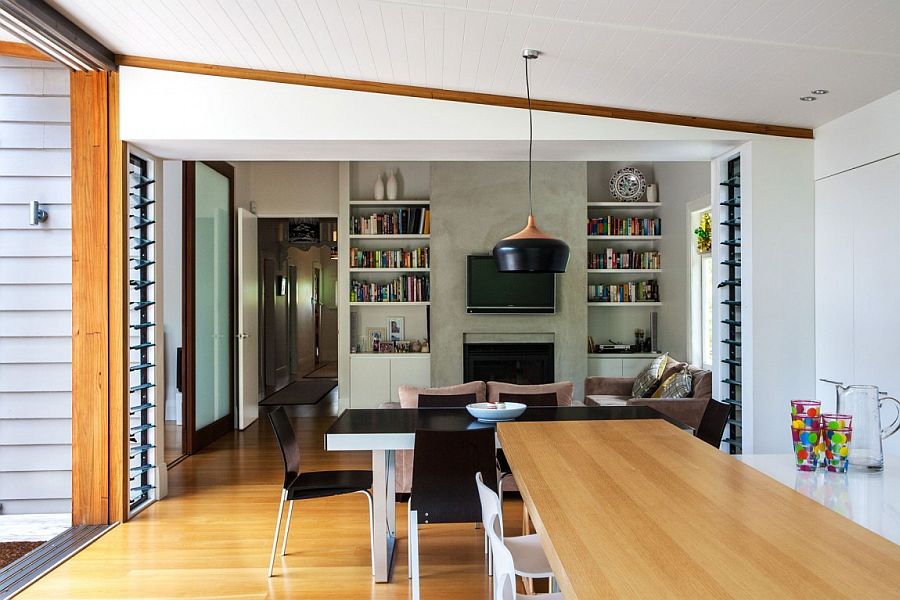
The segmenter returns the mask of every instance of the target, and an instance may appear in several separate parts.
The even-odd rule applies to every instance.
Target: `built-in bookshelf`
[[[632,165],[599,162],[588,164],[588,201],[586,207],[587,263],[586,302],[588,309],[587,335],[602,343],[633,343],[636,329],[643,329],[649,337],[651,313],[662,306],[661,293],[656,277],[663,271],[662,256],[658,249],[664,230],[659,213],[662,203],[644,201],[623,202],[610,197],[609,182],[611,175],[622,166],[637,166],[650,183],[655,180],[652,164]]]
[[[349,308],[349,319],[343,323],[348,333],[342,339],[343,351],[361,361],[372,358],[385,370],[392,361],[380,362],[381,357],[428,357],[423,353],[384,352],[384,345],[394,351],[394,340],[398,340],[397,349],[407,348],[414,343],[428,339],[431,275],[430,236],[431,228],[430,165],[426,163],[355,162],[347,165],[345,206],[340,225],[347,247],[343,276],[345,282],[343,303]],[[394,169],[399,170],[397,199],[375,199],[373,187],[379,173],[389,174]],[[381,353],[371,353],[372,335],[380,331]],[[398,323],[402,333],[397,338],[391,330],[392,323]],[[351,378],[364,363],[358,362],[350,367]],[[413,378],[400,384],[428,383]],[[388,369],[397,376],[395,365]]]

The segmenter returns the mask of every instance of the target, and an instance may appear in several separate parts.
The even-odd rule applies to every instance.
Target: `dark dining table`
[[[396,535],[395,494],[395,451],[414,449],[416,430],[463,430],[475,428],[494,428],[495,424],[478,422],[463,408],[381,409],[345,409],[325,433],[325,448],[329,451],[372,451],[374,512],[373,555],[373,577],[376,582],[390,581]],[[656,419],[668,422],[681,429],[691,429],[648,406],[602,407],[571,406],[567,407],[530,407],[514,421],[519,422],[619,420]]]

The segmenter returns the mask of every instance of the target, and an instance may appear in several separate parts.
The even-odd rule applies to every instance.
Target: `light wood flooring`
[[[114,529],[21,594],[21,599],[117,599],[206,598],[210,599],[291,598],[367,598],[390,599],[411,597],[407,568],[406,505],[397,505],[398,546],[392,583],[373,584],[370,568],[367,508],[365,498],[358,494],[296,503],[287,555],[276,559],[275,577],[267,579],[266,571],[283,475],[282,460],[266,417],[243,432],[229,434],[202,452],[186,459],[169,471],[169,498],[154,504],[131,521]],[[483,532],[471,525],[440,524],[420,527],[421,598],[461,599],[488,598],[490,586],[483,550]],[[324,432],[337,414],[332,395],[315,406],[294,407],[295,423],[302,444],[304,470],[372,468],[369,453],[324,452]],[[508,533],[518,533],[521,521],[521,501],[508,500],[505,517]]]

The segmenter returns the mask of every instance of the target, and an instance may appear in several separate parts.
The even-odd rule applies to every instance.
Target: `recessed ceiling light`
[[[814,96],[803,96],[805,97],[800,97],[800,100],[805,102],[809,102],[817,100],[818,99]]]
[[[829,90],[825,89],[815,89],[810,91],[810,93],[816,95],[824,95],[829,93]]]

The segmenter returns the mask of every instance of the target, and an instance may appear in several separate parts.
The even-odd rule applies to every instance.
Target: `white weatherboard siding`
[[[71,511],[71,252],[69,88],[68,71],[53,63],[0,57],[0,504],[0,514],[29,513],[67,513]],[[38,226],[29,225],[28,201],[37,199],[49,214],[49,220]]]

